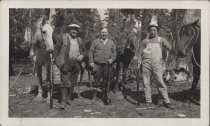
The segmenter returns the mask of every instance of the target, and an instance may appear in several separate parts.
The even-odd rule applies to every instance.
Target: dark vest
[[[69,38],[70,35],[67,33],[65,34],[63,34],[62,37],[62,41],[63,43],[59,54],[56,58],[56,64],[61,70],[63,67],[65,63],[66,65],[69,59],[70,45],[71,44]],[[80,37],[79,38],[78,36],[77,41],[79,45],[79,48],[80,54],[83,54],[84,49],[83,48],[82,41]]]

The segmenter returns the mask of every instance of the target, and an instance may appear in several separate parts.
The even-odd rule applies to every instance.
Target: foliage
[[[63,29],[65,31],[68,25],[72,23],[76,23],[80,25],[81,26],[80,35],[85,41],[91,39],[93,39],[96,34],[100,31],[102,25],[101,22],[100,15],[99,15],[97,10],[95,9],[56,9],[56,14],[53,22],[55,25],[55,29],[59,27]],[[10,48],[10,57],[14,57],[14,54],[19,53],[23,50],[21,49],[20,48],[21,44],[24,44],[24,35],[26,27],[30,27],[34,32],[35,30],[35,24],[40,16],[46,13],[45,9],[16,9],[14,8],[9,10],[9,28],[10,42],[9,40]]]
[[[60,20],[58,19],[60,23],[58,25],[63,27],[65,28],[67,28],[68,25],[72,23],[76,23],[76,24],[80,25],[81,29],[80,30],[80,36],[86,40],[92,39],[91,37],[95,36],[100,30],[102,25],[101,22],[100,15],[99,15],[97,10],[95,9],[56,9],[57,13],[57,18],[60,18]],[[68,29],[64,29],[66,30]]]
[[[147,28],[151,20],[152,16],[156,16],[160,30],[158,31],[159,36],[165,37],[173,47],[175,47],[175,43],[178,39],[178,34],[179,30],[183,24],[184,17],[186,16],[186,10],[182,9],[108,9],[106,13],[109,16],[106,20],[108,23],[107,29],[108,28],[110,34],[110,38],[114,39],[119,37],[121,32],[126,32],[126,30],[124,31],[121,29],[123,28],[127,29],[127,33],[130,33],[136,26],[135,27],[136,22],[140,22],[141,25],[136,29],[138,29],[137,36],[141,42],[146,37],[147,33]],[[169,54],[168,63],[171,69],[176,67],[176,62],[178,61],[174,60],[178,57]],[[188,59],[183,59],[190,62],[190,57],[186,58]],[[162,53],[165,54],[167,53]]]

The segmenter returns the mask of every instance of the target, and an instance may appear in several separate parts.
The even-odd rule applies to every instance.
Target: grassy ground
[[[34,80],[31,75],[32,69],[31,70],[32,64],[26,63],[18,63],[14,65],[15,72],[17,73],[23,65],[24,67],[22,73],[16,82],[11,88],[9,95],[9,117],[43,117],[74,118],[179,118],[178,115],[182,114],[186,116],[184,118],[200,118],[200,107],[195,104],[186,102],[190,86],[191,86],[190,82],[179,83],[175,83],[168,87],[169,96],[173,105],[174,105],[175,109],[171,110],[164,107],[163,106],[154,83],[152,86],[152,96],[155,108],[150,108],[145,106],[144,101],[144,95],[141,81],[140,86],[140,92],[136,92],[136,85],[135,81],[129,81],[126,86],[127,88],[126,95],[127,93],[127,99],[123,98],[120,92],[115,93],[111,92],[112,105],[105,106],[101,100],[101,90],[98,91],[98,100],[91,100],[91,91],[87,85],[87,74],[84,78],[84,82],[80,89],[82,98],[77,98],[76,90],[75,88],[74,98],[69,106],[63,111],[59,111],[59,102],[55,96],[53,109],[49,109],[49,99],[45,102],[43,102],[39,99],[34,98],[34,95],[27,94],[30,84],[34,84]],[[55,81],[59,84],[59,71],[55,67]],[[17,77],[16,73],[16,76],[10,76],[9,81],[11,85]],[[137,104],[138,95],[140,99],[140,105]]]

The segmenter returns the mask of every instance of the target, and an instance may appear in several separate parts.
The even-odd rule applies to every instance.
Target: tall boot
[[[62,100],[60,105],[60,109],[65,109],[66,105],[67,93],[67,88],[62,87],[61,90],[61,96]]]
[[[96,100],[97,98],[97,88],[93,88],[92,90],[93,96],[92,95],[92,100]]]
[[[125,84],[126,74],[123,73],[122,78],[122,91],[124,92],[126,89]]]
[[[69,88],[68,89],[67,94],[68,92],[66,102],[69,106],[70,104],[70,100],[71,100],[73,95],[74,87],[73,86]]]

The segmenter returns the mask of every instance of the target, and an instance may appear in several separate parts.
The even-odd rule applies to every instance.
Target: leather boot
[[[67,94],[68,92],[66,102],[69,106],[70,105],[70,101],[73,95],[74,87],[69,87],[71,88],[68,88]]]
[[[108,95],[107,89],[103,89],[103,100],[105,105],[107,105],[111,104],[111,100]]]
[[[97,88],[93,88],[92,91],[93,97],[92,95],[92,100],[96,100],[97,98]]]
[[[60,105],[60,109],[65,109],[66,105],[67,93],[67,88],[63,88],[62,86],[61,91],[61,96],[62,100]]]

